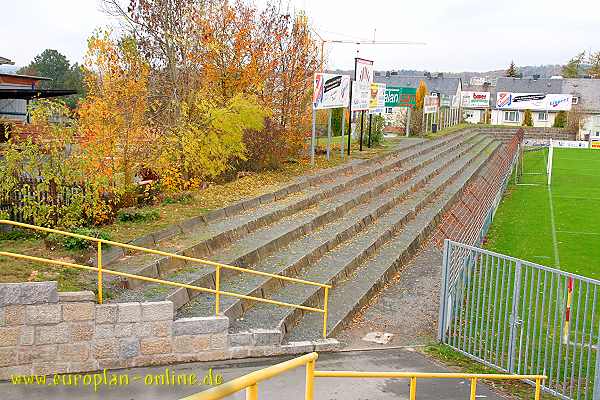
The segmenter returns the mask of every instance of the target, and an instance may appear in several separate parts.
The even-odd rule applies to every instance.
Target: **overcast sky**
[[[376,69],[423,69],[431,71],[482,71],[505,68],[513,58],[517,65],[562,64],[581,50],[600,50],[600,0],[571,1],[535,0],[500,2],[465,0],[436,0],[422,1],[390,0],[386,1],[312,0],[291,0],[292,7],[305,10],[319,34],[326,39],[373,39],[374,29],[378,40],[425,41],[426,46],[360,45],[360,57],[374,59]],[[98,0],[10,0],[2,3],[3,18],[0,27],[0,55],[13,60],[20,66],[28,64],[35,55],[47,48],[57,49],[73,61],[81,62],[85,51],[87,38],[95,28],[115,23],[101,12]],[[329,68],[351,69],[358,46],[350,44],[326,44]]]

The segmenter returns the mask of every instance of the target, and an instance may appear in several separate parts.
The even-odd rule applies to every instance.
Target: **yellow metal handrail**
[[[215,312],[218,316],[220,309],[220,296],[224,295],[238,298],[305,310],[323,314],[323,337],[327,336],[328,298],[330,285],[244,268],[220,263],[208,260],[185,256],[181,255],[103,239],[54,229],[7,220],[0,220],[0,225],[9,225],[49,233],[72,237],[97,243],[97,267],[94,267],[8,252],[0,252],[0,256],[10,257],[43,263],[95,271],[98,275],[98,303],[103,304],[102,283],[103,273],[134,279],[215,294]],[[102,244],[133,250],[145,253],[160,255],[215,267],[215,289],[204,288],[192,285],[117,271],[104,269],[102,265]],[[277,301],[220,290],[220,272],[222,268],[240,272],[269,277],[295,283],[320,287],[324,289],[324,304],[323,309]]]
[[[246,375],[205,391],[180,399],[181,400],[219,400],[242,390],[246,389],[246,400],[258,400],[258,383],[276,376],[295,368],[306,365],[306,373],[305,400],[314,400],[314,378],[393,378],[410,380],[410,400],[416,400],[416,385],[417,379],[465,379],[471,382],[469,400],[476,400],[477,379],[494,380],[535,380],[535,400],[541,400],[541,384],[547,377],[543,375],[478,374],[458,373],[396,372],[386,372],[370,371],[366,372],[352,371],[321,371],[315,370],[315,364],[318,357],[318,353],[314,352]]]

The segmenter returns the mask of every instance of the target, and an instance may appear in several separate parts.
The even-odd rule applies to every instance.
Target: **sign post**
[[[343,108],[348,107],[349,103],[350,81],[350,77],[346,75],[319,73],[314,74],[313,91],[313,109],[312,122],[311,145],[311,164],[314,165],[316,140],[316,110],[321,109],[328,109],[328,129],[327,152],[327,159],[330,159],[331,137],[331,108]]]
[[[373,82],[373,61],[360,58],[355,58],[355,79],[352,96],[351,108],[351,112],[356,111],[361,111],[361,118],[360,137],[359,150],[362,151],[362,145],[364,125],[364,112],[369,110],[371,95],[371,85]],[[350,146],[347,150],[350,151]]]

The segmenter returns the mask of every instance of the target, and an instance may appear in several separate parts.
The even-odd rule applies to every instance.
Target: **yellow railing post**
[[[220,311],[220,266],[216,265],[216,272],[215,285],[216,289],[215,300],[215,314],[217,317]]]
[[[409,395],[410,400],[416,400],[416,384],[417,378],[415,377],[411,377],[410,380],[410,397]]]
[[[99,304],[103,304],[103,300],[102,273],[102,243],[98,241],[97,246],[97,257],[98,279],[98,302]]]
[[[316,361],[312,360],[306,363],[306,381],[305,396],[305,400],[313,400],[314,396],[314,374],[315,362]]]
[[[541,378],[536,378],[535,396],[535,400],[540,400],[541,398]]]
[[[477,378],[473,378],[471,379],[470,394],[470,400],[476,400],[476,392],[477,382]]]
[[[258,400],[258,385],[256,384],[254,384],[246,388],[246,400]]]
[[[329,288],[325,286],[324,291],[324,305],[323,312],[324,310],[323,317],[323,337],[326,338],[327,336],[327,330],[328,310],[328,294]]]

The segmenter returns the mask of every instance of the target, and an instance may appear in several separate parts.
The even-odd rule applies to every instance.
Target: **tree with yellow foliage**
[[[125,37],[118,40],[112,39],[109,30],[93,35],[88,42],[88,50],[85,60],[85,81],[87,89],[87,95],[81,103],[79,110],[79,123],[80,143],[86,176],[101,182],[113,192],[127,192],[133,187],[135,174],[149,161],[155,137],[152,130],[148,128],[147,113],[149,109],[148,96],[148,80],[150,69],[147,63],[140,57],[136,42],[132,37]]]

